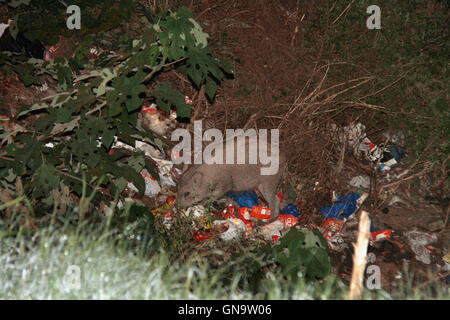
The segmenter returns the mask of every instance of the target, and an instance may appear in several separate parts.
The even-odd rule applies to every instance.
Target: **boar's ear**
[[[196,172],[192,177],[192,181],[194,186],[199,187],[202,183],[203,177],[203,173],[201,172]]]

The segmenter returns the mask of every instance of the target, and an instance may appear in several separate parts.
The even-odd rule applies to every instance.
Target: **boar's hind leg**
[[[277,185],[275,184],[266,182],[259,185],[258,188],[264,198],[268,204],[270,209],[272,209],[272,216],[270,220],[271,221],[275,221],[279,214],[279,210],[280,202],[278,196],[276,195],[276,191]]]

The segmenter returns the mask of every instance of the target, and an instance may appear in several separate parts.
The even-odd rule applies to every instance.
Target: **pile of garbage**
[[[384,138],[393,145],[374,144],[366,135],[364,125],[360,123],[353,123],[340,129],[335,125],[331,125],[332,131],[336,133],[335,141],[349,150],[358,158],[369,162],[380,175],[378,179],[390,181],[393,177],[399,179],[409,171],[405,170],[397,174],[390,175],[386,172],[401,164],[401,160],[406,156],[406,152],[399,145],[404,145],[404,138],[402,134],[392,135],[384,132]],[[356,234],[352,234],[346,226],[357,224],[355,216],[368,194],[362,190],[369,190],[371,182],[368,176],[361,175],[352,177],[348,185],[359,191],[342,195],[333,194],[332,204],[320,209],[320,213],[324,216],[325,220],[319,228],[323,233],[331,249],[340,252],[349,247],[347,243],[354,242]],[[432,264],[432,254],[439,252],[431,244],[437,242],[437,234],[414,230],[403,233],[403,235],[416,260],[426,264]],[[370,243],[371,247],[382,240],[391,240],[395,231],[391,229],[378,229],[371,220],[370,230],[371,234]],[[439,259],[435,260],[437,268],[449,271],[449,264],[444,258],[448,256],[448,252],[442,259],[444,266]],[[404,201],[396,195],[392,195],[388,205]],[[440,221],[434,226],[429,231],[438,231],[446,226]]]
[[[274,222],[266,223],[271,219],[272,210],[259,204],[261,201],[256,190],[251,190],[246,192],[226,194],[238,205],[230,203],[221,211],[213,212],[208,212],[203,205],[198,205],[182,210],[176,211],[175,205],[174,198],[169,197],[167,202],[160,207],[151,211],[155,215],[164,214],[164,224],[167,228],[171,227],[170,221],[175,212],[181,217],[190,218],[192,221],[194,239],[199,242],[205,241],[217,237],[223,240],[228,241],[236,239],[251,239],[258,235],[268,241],[275,243],[281,237],[289,231],[289,229],[297,224],[299,220],[299,214],[297,209],[294,205],[290,204],[283,208],[282,212]],[[219,201],[227,201],[223,199]]]
[[[342,144],[346,144],[353,152],[355,156],[365,158],[375,165],[373,167],[379,171],[387,171],[400,162],[400,160],[406,156],[406,152],[401,147],[394,145],[387,147],[382,144],[376,145],[369,139],[365,133],[366,127],[360,123],[355,124],[353,123],[343,128],[339,128],[334,124],[331,125],[332,131],[337,133],[337,139]],[[404,138],[397,136],[392,137],[386,133],[385,135],[387,141],[397,142],[401,142]]]
[[[338,253],[352,248],[349,244],[355,242],[357,235],[356,228],[351,229],[358,224],[358,213],[363,203],[367,199],[370,180],[365,176],[356,176],[350,180],[349,185],[359,190],[345,194],[339,194],[334,192],[330,204],[318,210],[324,219],[318,224],[311,222],[307,216],[301,215],[295,204],[283,202],[282,192],[277,195],[283,205],[279,217],[274,221],[270,222],[272,210],[268,208],[256,189],[238,193],[228,192],[225,198],[218,200],[207,209],[202,205],[196,205],[182,210],[176,209],[176,197],[166,196],[163,204],[150,212],[156,217],[161,216],[163,225],[168,229],[172,227],[174,219],[184,218],[192,222],[193,241],[204,242],[219,239],[225,241],[238,240],[252,241],[258,238],[275,245],[293,227],[319,230],[327,242],[329,249]],[[404,150],[397,146],[386,147],[372,143],[364,133],[365,128],[361,123],[339,129],[337,137],[359,156],[370,161],[378,172],[388,171],[400,161],[406,154]],[[166,193],[165,187],[176,187],[176,181],[182,172],[175,167],[167,155],[159,148],[143,142],[136,142],[136,146],[130,146],[116,140],[113,148],[124,148],[132,151],[139,149],[156,163],[160,179],[156,180],[145,168],[141,173],[146,183],[145,196],[153,198]],[[417,260],[430,265],[430,244],[436,241],[436,236],[413,231],[405,234]],[[156,105],[142,107],[142,117],[151,129],[161,135],[165,135],[171,126],[170,121],[175,115],[165,120],[159,117]],[[394,229],[378,229],[371,220],[371,245],[392,238]],[[127,184],[130,190],[138,191],[131,182]],[[186,102],[193,103],[187,96]],[[449,267],[447,261],[444,269]]]

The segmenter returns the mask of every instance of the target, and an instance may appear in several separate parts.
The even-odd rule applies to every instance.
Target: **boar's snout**
[[[199,199],[198,195],[196,195],[191,191],[183,188],[177,192],[177,206],[181,208],[185,208],[196,204],[202,199]]]
[[[193,172],[193,174],[189,173],[185,173],[180,180],[178,188],[177,197],[177,202],[180,207],[186,207],[194,205],[198,203],[203,200],[204,196],[202,196],[201,188],[203,181],[203,173],[199,172]]]

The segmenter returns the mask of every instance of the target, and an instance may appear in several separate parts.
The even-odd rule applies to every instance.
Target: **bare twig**
[[[402,75],[397,79],[393,82],[384,87],[379,90],[375,92],[362,97],[359,99],[362,99],[379,94],[381,92],[392,86],[398,82],[407,75],[410,71],[414,69],[415,68],[411,68]]]
[[[254,113],[249,119],[246,123],[243,128],[244,131],[250,126],[252,122],[256,122],[257,119],[261,117],[262,111],[257,111],[259,112]]]
[[[405,178],[401,179],[398,180],[391,183],[386,184],[380,187],[379,192],[378,190],[378,195],[380,195],[383,190],[384,189],[400,184],[404,182],[412,179],[418,176],[421,176],[430,171],[431,164],[430,162],[426,162],[424,165],[424,169],[421,171],[417,173],[411,175]]]
[[[66,3],[64,1],[60,0],[57,1],[59,2],[67,8],[68,7]]]
[[[331,25],[335,24],[341,17],[341,16],[345,14],[345,13],[355,1],[356,0],[352,0],[352,2],[347,5],[347,6],[337,18],[333,21]]]
[[[197,16],[196,20],[197,20],[204,14],[210,10],[214,8],[218,7],[218,5],[213,5],[215,6],[209,7],[204,10]]]

